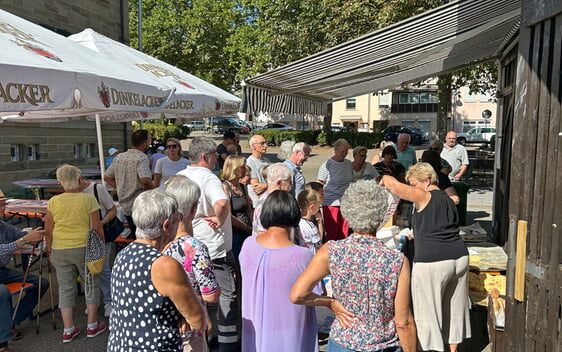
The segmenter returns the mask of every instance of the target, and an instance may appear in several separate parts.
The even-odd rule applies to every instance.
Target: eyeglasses
[[[264,145],[268,142],[265,141],[260,142],[252,143],[255,145]]]
[[[174,145],[167,145],[166,147],[169,149],[177,148],[179,146],[176,144],[172,144]]]

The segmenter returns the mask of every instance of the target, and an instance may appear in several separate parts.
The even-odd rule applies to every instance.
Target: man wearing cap
[[[153,174],[155,171],[156,164],[157,160],[162,159],[160,158],[166,157],[166,156],[165,152],[164,154],[165,148],[164,146],[159,146],[156,151],[157,152],[153,154],[150,159],[150,167]]]
[[[0,350],[7,347],[9,340],[22,338],[21,334],[15,329],[11,330],[12,322],[12,314],[9,301],[11,298],[10,293],[6,285],[15,282],[23,282],[24,276],[24,272],[4,267],[9,263],[12,253],[27,244],[34,244],[40,241],[44,235],[43,227],[38,227],[29,232],[21,231],[14,226],[0,220]],[[27,290],[20,302],[18,308],[14,321],[14,325],[18,325],[24,320],[32,317],[34,308],[37,305],[39,292],[39,277],[29,274],[26,279],[26,283],[30,283],[34,285],[32,289]],[[5,213],[6,200],[8,200],[0,189],[0,210],[1,214]],[[43,278],[41,280],[41,297],[46,292],[49,287],[49,281]]]
[[[110,148],[108,151],[108,153],[110,157],[108,158],[107,159],[105,163],[105,168],[108,169],[119,152],[116,148]]]
[[[150,135],[147,130],[136,130],[131,137],[132,148],[126,152],[118,154],[104,176],[104,181],[117,190],[117,193],[121,207],[129,225],[131,232],[129,238],[136,239],[136,228],[131,216],[133,203],[137,196],[144,191],[153,188],[152,175],[149,165],[149,160],[145,153],[149,146]]]

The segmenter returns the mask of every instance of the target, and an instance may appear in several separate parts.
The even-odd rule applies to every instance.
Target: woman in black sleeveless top
[[[468,269],[469,259],[468,252],[459,234],[458,215],[455,204],[444,191],[439,189],[437,176],[432,166],[427,163],[419,163],[411,166],[406,175],[409,185],[401,183],[391,176],[383,176],[380,183],[397,196],[414,203],[415,209],[412,219],[412,224],[415,242],[411,289],[414,313],[420,346],[424,350],[444,351],[446,343],[452,352],[457,351],[457,345],[464,339],[470,337],[470,329],[468,295]]]
[[[232,252],[237,261],[243,243],[246,238],[251,235],[252,229],[252,210],[246,188],[240,181],[246,174],[245,162],[245,158],[241,156],[230,155],[225,161],[222,174],[223,180],[223,187],[226,194],[230,198],[233,241],[232,246]]]

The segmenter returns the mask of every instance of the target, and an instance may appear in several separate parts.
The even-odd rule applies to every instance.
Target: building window
[[[10,146],[11,160],[13,162],[22,161],[23,159],[23,151],[25,150],[23,145],[14,144]]]
[[[95,144],[91,143],[89,144],[85,144],[86,150],[86,158],[94,158],[95,148]]]
[[[385,91],[386,92],[379,92],[379,96],[378,94],[379,100],[379,107],[382,108],[387,108],[389,105],[389,93]]]
[[[32,144],[27,146],[27,159],[32,161],[35,160],[39,160],[39,145],[35,144]]]
[[[350,99],[346,99],[346,109],[351,110],[357,109],[356,108],[356,98],[348,98]]]
[[[74,144],[74,158],[77,159],[81,158],[83,154],[83,145],[81,144]]]
[[[391,113],[431,113],[437,111],[438,95],[434,90],[429,92],[398,92],[392,95],[392,100]]]

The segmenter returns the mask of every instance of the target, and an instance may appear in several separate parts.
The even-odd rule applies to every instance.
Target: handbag
[[[92,229],[88,232],[87,239],[85,257],[85,263],[88,270],[91,274],[95,275],[101,273],[107,256],[105,244],[95,230]]]
[[[110,222],[103,225],[104,232],[105,242],[114,242],[118,237],[124,231],[125,227],[123,223],[115,216]],[[98,197],[97,184],[94,184],[94,195],[99,204],[101,204]],[[101,221],[103,218],[100,210],[99,211]]]

